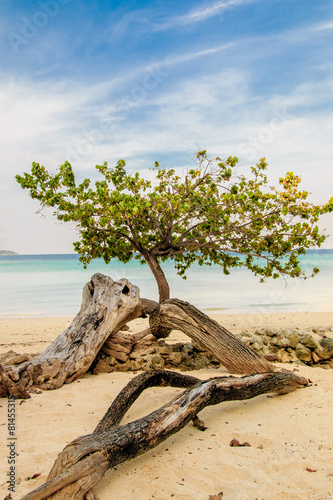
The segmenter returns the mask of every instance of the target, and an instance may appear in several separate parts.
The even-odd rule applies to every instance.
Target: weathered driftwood
[[[203,346],[208,351],[232,373],[244,374],[261,373],[276,371],[275,367],[216,322],[188,303],[177,299],[166,300],[160,304],[146,299],[140,300],[138,287],[131,285],[125,278],[116,283],[110,278],[99,273],[94,275],[84,288],[81,309],[67,329],[48,347],[40,354],[28,361],[6,367],[0,371],[0,396],[28,397],[26,389],[55,389],[80,377],[88,370],[101,348],[107,354],[125,362],[136,341],[148,333],[152,333],[159,337],[165,337],[174,329],[180,330]],[[133,336],[118,331],[123,325],[143,314],[149,314],[150,329]]]
[[[161,371],[146,372],[132,379],[116,398],[92,434],[77,438],[64,448],[55,461],[46,483],[27,495],[22,500],[37,500],[48,499],[57,500],[94,498],[91,488],[98,483],[106,471],[153,448],[186,425],[191,420],[195,419],[195,425],[198,425],[197,414],[206,406],[218,404],[224,401],[249,399],[258,395],[271,392],[285,393],[307,385],[308,380],[291,373],[275,373],[257,374],[240,378],[232,377],[217,377],[205,381],[173,372]],[[187,390],[162,407],[141,419],[118,427],[119,423],[132,404],[147,387],[165,385],[187,388]]]
[[[139,316],[142,309],[138,287],[131,285],[125,278],[116,283],[110,278],[97,272],[84,287],[81,308],[79,312],[67,329],[51,344],[40,354],[36,356],[31,360],[20,364],[7,367],[0,374],[2,396],[13,394],[19,397],[27,397],[26,391],[22,390],[22,394],[14,394],[15,384],[20,388],[25,388],[57,389],[65,383],[69,383],[85,374],[111,332],[116,332],[128,321]],[[15,383],[10,387],[10,381]]]
[[[171,331],[172,329],[181,331],[200,344],[228,369],[232,373],[243,374],[262,373],[276,371],[275,367],[252,349],[238,339],[230,332],[189,303],[176,299],[171,299],[164,301],[160,304],[149,301],[146,299],[142,299],[144,313],[153,315],[153,323],[152,330],[162,327]]]

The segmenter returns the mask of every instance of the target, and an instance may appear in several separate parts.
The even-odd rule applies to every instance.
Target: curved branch
[[[24,497],[20,500],[42,500],[49,497],[55,500],[73,499],[82,500],[93,486],[98,483],[107,468],[112,468],[151,449],[181,429],[205,407],[227,401],[248,399],[269,392],[285,393],[307,385],[308,380],[291,373],[274,373],[258,374],[241,378],[229,377],[218,377],[200,382],[198,379],[162,370],[154,372],[147,372],[136,377],[127,385],[112,404],[100,423],[92,434],[80,437],[65,447],[58,457],[49,475],[48,482]],[[146,387],[168,385],[179,387],[189,387],[186,391],[177,396],[167,404],[143,418],[119,427],[116,427],[128,409]],[[55,494],[55,486],[60,487]]]

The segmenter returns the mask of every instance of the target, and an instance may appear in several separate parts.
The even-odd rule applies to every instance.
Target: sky
[[[147,173],[157,159],[162,167],[185,167],[193,164],[196,150],[206,149],[212,156],[238,156],[240,170],[254,164],[263,156],[267,157],[269,178],[276,186],[279,177],[291,170],[301,176],[303,188],[311,192],[310,201],[324,204],[333,194],[333,0],[268,0],[180,1],[30,0],[3,0],[0,4],[0,137],[1,144],[0,175],[0,249],[12,250],[22,254],[73,252],[72,242],[77,239],[75,229],[57,221],[49,211],[38,215],[39,205],[15,182],[15,175],[30,171],[32,161],[42,164],[52,173],[66,160],[71,162],[77,178],[96,177],[95,165],[106,161],[112,166],[121,158],[125,160],[130,171]],[[331,214],[323,217],[319,227],[332,235],[323,245],[333,249],[333,218]]]

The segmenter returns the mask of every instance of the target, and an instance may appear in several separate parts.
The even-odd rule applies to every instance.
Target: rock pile
[[[110,356],[101,350],[94,361],[92,368],[93,373],[120,371],[137,371],[155,369],[175,369],[183,371],[213,368],[217,368],[221,365],[213,356],[208,353],[196,342],[169,344],[163,339],[156,340],[152,338],[148,338],[133,346],[133,350],[127,355],[127,359],[124,358],[124,352],[118,352],[114,351],[114,356]]]
[[[163,339],[156,340],[151,337],[143,339],[136,344],[128,342],[121,350],[115,345],[111,350],[105,349],[99,352],[91,368],[92,373],[119,371],[137,371],[155,369],[175,369],[183,371],[213,368],[217,368],[221,365],[216,359],[195,342],[171,344]],[[298,328],[285,329],[267,328],[258,329],[253,333],[245,331],[236,336],[268,360],[286,363],[303,363],[309,365],[321,365],[326,368],[333,368],[333,326],[329,328],[313,327],[303,331]],[[109,341],[109,349],[111,345]]]
[[[245,343],[268,360],[286,363],[299,361],[307,365],[320,364],[333,368],[333,326],[328,328],[315,327],[304,330],[297,328],[285,329],[265,328],[256,330],[254,334],[247,332],[242,332],[238,337]]]

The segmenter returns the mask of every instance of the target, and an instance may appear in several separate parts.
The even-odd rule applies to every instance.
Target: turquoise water
[[[225,276],[219,266],[203,267],[194,265],[188,270],[188,280],[182,280],[175,272],[172,261],[166,262],[163,266],[171,288],[171,295],[190,302],[204,311],[214,313],[301,311],[333,311],[333,250],[309,251],[302,259],[302,268],[310,271],[315,265],[322,271],[314,278],[306,280],[289,279],[286,285],[283,280],[269,280],[263,284],[245,268],[232,270],[230,276]],[[140,265],[137,261],[132,261],[125,265],[113,260],[108,266],[101,260],[93,261],[85,271],[77,255],[16,255],[12,256],[0,256],[0,316],[73,316],[79,311],[83,286],[95,272],[101,272],[117,280],[124,277],[139,287],[142,297],[157,299],[157,287],[148,267]]]

